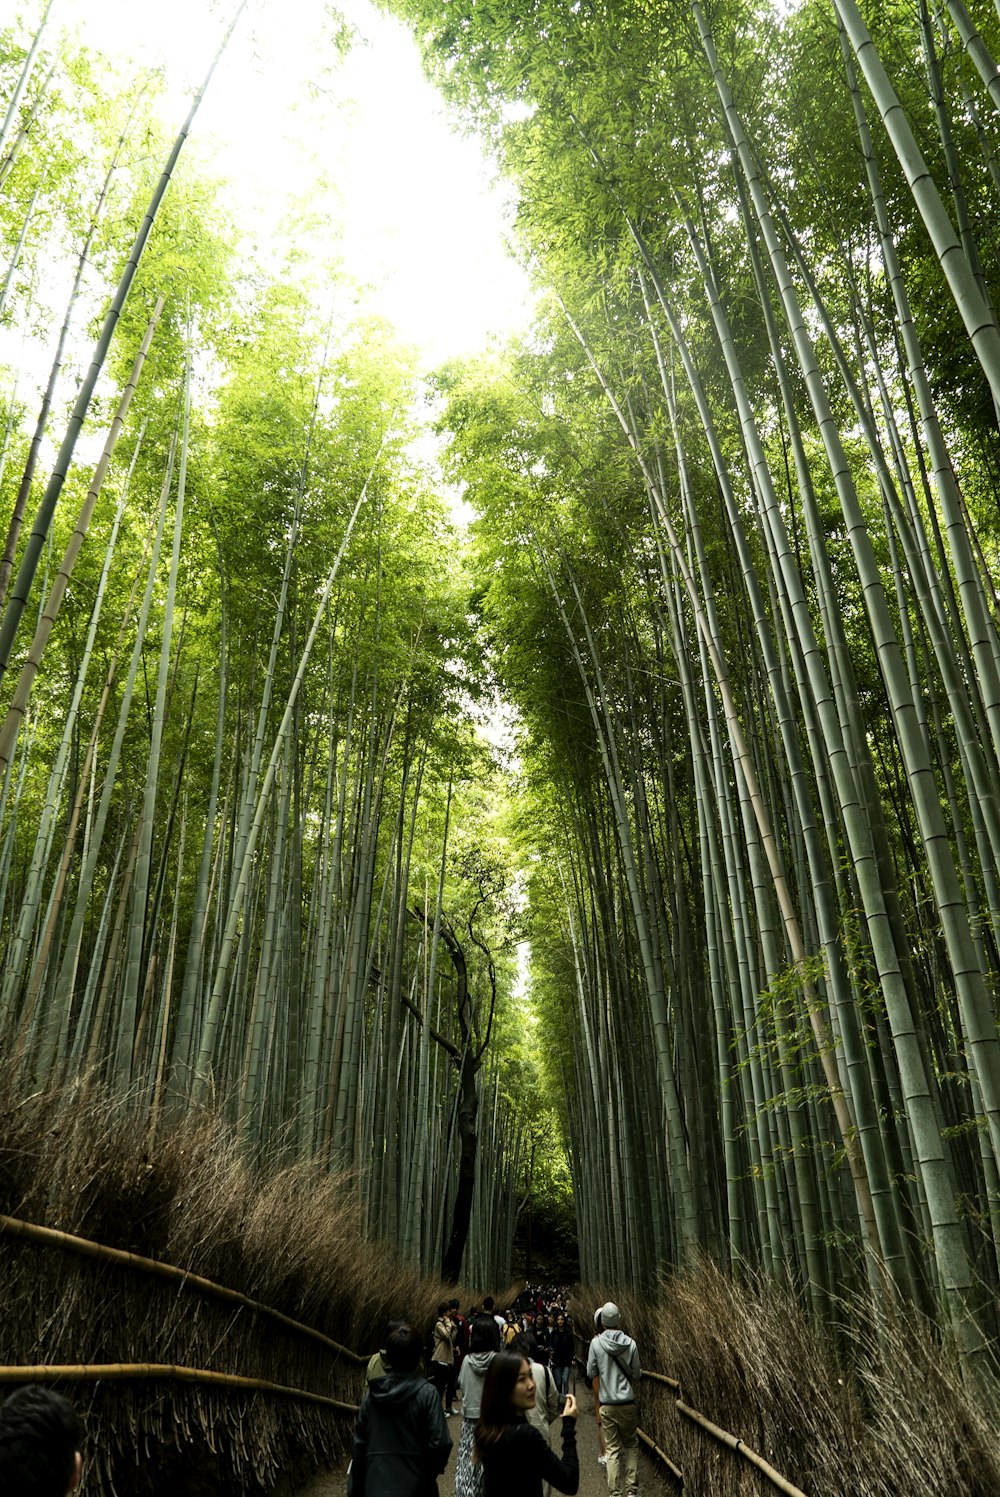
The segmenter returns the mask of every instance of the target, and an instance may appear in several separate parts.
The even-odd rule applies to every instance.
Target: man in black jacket
[[[446,1466],[452,1444],[438,1392],[418,1371],[421,1349],[420,1335],[407,1325],[400,1326],[388,1336],[384,1356],[390,1367],[389,1376],[373,1380],[362,1402],[354,1434],[348,1497],[437,1497],[437,1478]]]
[[[64,1397],[44,1387],[28,1385],[14,1392],[0,1404],[0,1492],[9,1497],[66,1497],[78,1487],[81,1477],[81,1425],[75,1409]]]

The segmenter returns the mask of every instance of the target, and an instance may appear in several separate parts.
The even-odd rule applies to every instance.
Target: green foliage
[[[297,249],[273,276],[246,267],[218,188],[187,152],[173,178],[123,314],[91,425],[107,423],[155,297],[166,297],[157,336],[38,679],[5,807],[0,899],[4,941],[0,1024],[39,1077],[108,1067],[112,1051],[154,1121],[212,1086],[253,1156],[317,1157],[321,1167],[383,1160],[385,1181],[372,1171],[361,1208],[372,1231],[382,1225],[426,1262],[440,1258],[433,1217],[449,1186],[451,1077],[447,1063],[420,1081],[420,1029],[401,1001],[427,973],[427,935],[405,912],[436,889],[448,795],[455,805],[444,895],[445,914],[467,944],[477,1023],[487,1029],[494,982],[503,1029],[514,969],[516,878],[502,834],[491,827],[496,775],[477,733],[485,699],[481,650],[469,604],[471,584],[449,508],[415,446],[422,400],[414,356],[384,324],[354,315],[352,287],[334,269],[304,271]],[[103,88],[96,63],[72,51],[36,124],[52,152],[49,175],[16,167],[0,218],[0,245],[12,246],[37,185],[42,184],[7,314],[20,328],[51,310],[26,294],[72,265],[110,155],[119,154],[86,285],[86,317],[98,320],[161,168],[167,144],[152,112],[153,88]],[[68,475],[38,589],[51,580],[90,480],[83,464]],[[161,736],[148,874],[136,895],[131,863],[153,741]],[[386,1163],[391,1150],[405,1151],[418,1094],[424,1097],[421,1127],[441,1140],[422,1181]],[[184,516],[173,618],[166,620],[167,552],[182,467],[185,475]],[[364,1046],[383,1032],[413,1094]],[[160,642],[171,627],[164,719],[156,722]],[[14,424],[4,493],[11,493],[24,440]],[[123,995],[124,953],[140,970],[131,1008]],[[448,961],[439,964],[434,1002],[447,1014]],[[88,643],[94,599],[106,564],[107,596]],[[161,523],[167,540],[151,573],[151,539]],[[184,415],[188,371],[193,409]]]
[[[492,673],[517,708],[517,784],[531,944],[531,983],[547,1077],[595,1206],[583,1215],[585,1273],[645,1278],[698,1249],[800,1276],[821,1309],[834,1253],[850,1257],[859,1229],[905,1293],[943,1295],[967,1329],[974,1274],[994,1275],[995,1248],[973,1240],[955,1206],[960,1180],[985,1202],[1000,1143],[1000,1057],[993,1014],[999,959],[996,691],[996,416],[983,367],[880,114],[862,87],[886,213],[915,320],[904,324],[864,162],[835,8],[811,3],[496,5],[401,0],[392,8],[415,25],[431,76],[486,137],[517,188],[516,229],[523,257],[550,296],[533,336],[506,355],[442,375],[453,474],[475,509],[476,599]],[[872,36],[980,287],[996,299],[996,125],[943,7],[869,6]],[[978,1084],[991,1143],[977,1151],[963,1128]],[[935,1224],[931,1267],[908,1246],[928,1212]],[[996,54],[998,17],[984,4],[974,18]]]

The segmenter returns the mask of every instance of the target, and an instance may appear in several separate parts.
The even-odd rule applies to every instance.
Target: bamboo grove
[[[0,566],[0,1033],[32,1086],[64,1086],[96,1074],[160,1129],[192,1105],[219,1108],[256,1156],[313,1159],[350,1172],[369,1226],[411,1259],[484,1284],[507,1273],[514,1219],[536,1164],[569,1138],[583,1277],[643,1283],[700,1255],[789,1277],[824,1315],[845,1285],[895,1293],[949,1322],[974,1356],[995,1336],[1000,1257],[1000,599],[997,595],[1000,355],[996,302],[1000,9],[986,0],[604,2],[400,0],[388,7],[415,27],[432,74],[517,185],[517,243],[546,300],[522,345],[438,372],[435,395],[451,471],[477,515],[467,549],[412,441],[426,412],[412,361],[384,328],[355,315],[352,287],[332,269],[305,278],[295,253],[270,277],[247,259],[186,139],[198,104],[171,147],[154,121],[155,78],[110,84],[87,54],[26,25],[1,37],[0,491],[10,522]],[[485,748],[478,724],[498,689],[518,713],[518,753],[505,767]],[[517,997],[513,947],[528,929],[533,1022]]]
[[[446,375],[454,470],[469,482],[496,668],[524,718],[523,775],[536,837],[531,887],[534,978],[568,1102],[584,1277],[650,1274],[699,1253],[792,1276],[820,1308],[831,1292],[859,1279],[944,1311],[973,1353],[994,1335],[998,1262],[1000,883],[1000,648],[996,568],[1000,336],[997,321],[998,10],[989,3],[737,3],[412,4],[393,6],[416,23],[432,75],[490,140],[518,190],[518,241],[549,301],[534,335],[506,360]]]
[[[369,1231],[433,1271],[460,1227],[448,1271],[501,1282],[509,1272],[514,1200],[528,1139],[495,1056],[511,1026],[513,910],[500,821],[487,796],[494,772],[478,731],[477,649],[450,511],[412,451],[421,396],[413,359],[382,325],[359,318],[354,288],[334,270],[295,257],[269,277],[248,257],[208,175],[185,144],[199,100],[172,145],[157,122],[155,78],[115,79],[100,60],[50,34],[47,13],[0,35],[0,312],[2,328],[0,481],[8,527],[0,574],[0,787],[0,1038],[30,1087],[71,1093],[77,1077],[98,1078],[158,1131],[192,1106],[217,1108],[238,1132],[250,1157],[271,1163],[316,1159],[353,1180]]]

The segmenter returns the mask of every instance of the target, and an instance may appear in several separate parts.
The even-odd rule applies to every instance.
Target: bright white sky
[[[211,168],[231,182],[237,216],[267,262],[280,221],[293,198],[308,197],[320,254],[341,235],[340,252],[347,272],[371,289],[367,305],[393,322],[404,340],[421,346],[427,365],[484,347],[491,333],[503,335],[528,324],[531,300],[526,278],[504,250],[505,198],[474,140],[462,138],[447,122],[443,103],[422,77],[416,48],[406,30],[364,0],[343,0],[340,9],[360,36],[343,63],[327,40],[334,28],[323,0],[251,0],[200,110],[192,137],[203,157],[211,151]],[[164,68],[169,84],[167,123],[172,129],[182,121],[190,92],[203,78],[233,6],[204,0],[56,0],[50,24],[73,27],[84,43],[102,53]]]

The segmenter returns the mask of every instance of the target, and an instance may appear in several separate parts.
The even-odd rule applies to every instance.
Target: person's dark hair
[[[494,1297],[489,1295],[483,1298],[483,1306],[484,1310],[492,1313],[494,1309]]]
[[[450,1307],[448,1302],[443,1301],[438,1304],[437,1310],[437,1314],[440,1318],[448,1313]]]
[[[525,1329],[515,1336],[509,1344],[509,1349],[518,1353],[530,1361],[538,1361],[538,1343],[537,1338],[531,1330]]]
[[[393,1332],[408,1325],[407,1321],[400,1319],[392,1319],[387,1322],[384,1334],[383,1341],[383,1347],[387,1346],[389,1338]]]
[[[448,1304],[448,1308],[450,1309],[459,1310],[460,1302],[458,1298],[452,1298]]]
[[[415,1371],[420,1361],[422,1347],[420,1335],[406,1323],[399,1323],[387,1338],[385,1352],[386,1360],[393,1372],[404,1373]]]
[[[512,1397],[525,1357],[508,1349],[496,1353],[487,1371],[483,1385],[480,1417],[475,1429],[474,1440],[475,1458],[480,1461],[499,1440],[517,1417],[512,1402]]]
[[[500,1330],[492,1316],[481,1316],[475,1318],[471,1323],[469,1353],[478,1353],[496,1351],[500,1349]]]
[[[23,1497],[64,1497],[72,1477],[76,1454],[82,1445],[82,1427],[74,1406],[57,1392],[35,1385],[28,1385],[15,1391],[0,1406],[0,1491]]]

